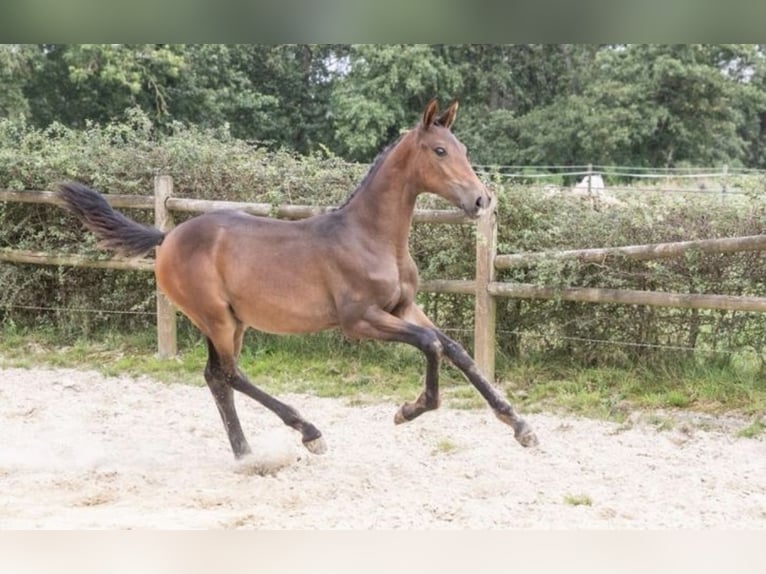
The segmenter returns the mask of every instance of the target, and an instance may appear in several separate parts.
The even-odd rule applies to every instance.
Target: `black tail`
[[[134,257],[144,255],[163,241],[165,234],[157,228],[141,224],[126,217],[113,209],[105,199],[97,192],[81,184],[74,182],[59,185],[58,197],[64,202],[64,207],[74,214],[84,225],[88,229],[98,237],[100,246],[129,257]]]

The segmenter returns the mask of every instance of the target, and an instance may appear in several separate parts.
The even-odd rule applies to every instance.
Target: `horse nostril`
[[[476,203],[476,207],[477,209],[481,209],[486,208],[489,204],[489,200],[487,196],[481,195],[477,198]]]

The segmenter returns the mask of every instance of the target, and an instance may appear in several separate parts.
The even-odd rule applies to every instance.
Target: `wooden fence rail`
[[[112,207],[121,208],[150,209],[154,211],[155,226],[165,231],[173,227],[172,212],[200,213],[220,209],[240,209],[253,215],[270,216],[286,219],[301,219],[329,211],[333,207],[296,205],[275,206],[268,203],[259,203],[190,199],[173,196],[173,179],[169,176],[156,176],[154,182],[154,196],[109,194],[104,196]],[[78,255],[58,254],[0,248],[0,261],[23,263],[131,270],[152,271],[155,266],[152,259],[114,257],[107,259],[93,259]],[[157,311],[158,355],[163,358],[169,358],[177,354],[176,327],[176,312],[159,289],[156,294]],[[417,209],[413,217],[414,223],[461,224],[472,223],[472,220],[455,210]],[[34,190],[24,191],[0,190],[1,201],[61,205],[55,192]]]
[[[582,261],[601,262],[613,256],[645,260],[682,256],[691,251],[703,253],[726,253],[766,249],[766,235],[619,247],[500,255],[496,253],[497,224],[495,214],[490,214],[476,222],[476,271],[474,280],[431,280],[422,282],[421,291],[473,295],[475,300],[474,352],[477,363],[491,381],[495,379],[496,297],[508,297],[528,299],[558,299],[571,301],[746,311],[766,312],[766,298],[760,297],[675,293],[589,288],[557,288],[542,286],[496,282],[496,270],[534,264],[545,259],[573,258]],[[270,204],[188,199],[173,196],[173,182],[171,176],[156,176],[154,184],[154,195],[105,195],[113,207],[153,209],[156,227],[165,230],[172,228],[172,212],[191,212],[196,213],[225,208],[237,208],[252,214],[290,219],[306,218],[332,209],[328,207],[287,205],[275,206]],[[0,261],[148,271],[153,270],[153,259],[114,258],[95,260],[81,256],[8,249],[0,249]],[[157,309],[158,354],[166,358],[176,355],[176,312],[160,292],[157,292]],[[419,210],[414,213],[414,223],[466,224],[474,222],[454,210]],[[50,191],[0,191],[0,201],[59,204],[56,194]]]
[[[689,252],[695,251],[708,254],[716,254],[760,250],[766,249],[766,235],[737,237],[640,245],[621,247],[552,251],[503,255],[498,255],[495,260],[496,269],[508,269],[536,263],[546,259],[576,259],[582,262],[596,262],[600,263],[610,258],[622,257],[627,259],[642,260],[652,260],[682,256]]]

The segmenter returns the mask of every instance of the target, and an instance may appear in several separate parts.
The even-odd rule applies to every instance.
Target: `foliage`
[[[479,164],[612,164],[660,166],[720,164],[766,167],[764,110],[766,105],[766,54],[760,45],[323,45],[118,44],[56,45],[0,45],[0,118],[23,119],[40,130],[55,124],[85,129],[89,122],[105,124],[123,116],[126,108],[140,108],[158,131],[172,132],[178,123],[215,129],[225,125],[233,136],[273,150],[286,149],[305,155],[328,151],[346,160],[367,162],[404,127],[411,126],[429,98],[460,99],[461,113],[455,129]]]
[[[460,84],[460,76],[457,70],[449,65],[431,47],[424,45],[397,45],[383,46],[363,45],[352,47],[349,57],[349,72],[339,79],[333,92],[333,104],[336,141],[340,143],[341,153],[354,160],[362,160],[373,157],[382,146],[396,138],[400,129],[411,125],[415,120],[412,111],[421,110],[430,97],[439,96],[445,100],[458,91]]]
[[[587,364],[625,364],[637,361],[671,361],[693,349],[716,353],[750,349],[761,357],[766,343],[766,331],[761,314],[619,305],[603,305],[557,301],[506,301],[499,306],[499,329],[513,334],[505,348],[506,353],[533,352],[572,356]],[[579,198],[532,193],[527,187],[505,188],[500,198],[499,249],[501,253],[631,245],[760,234],[766,208],[765,195],[723,199],[715,195],[696,196],[693,202],[674,195],[626,193],[620,206],[598,210]],[[555,287],[593,287],[673,292],[765,296],[763,273],[766,256],[761,251],[722,255],[702,255],[693,252],[682,258],[639,262],[614,258],[597,264],[551,259],[538,265],[501,272],[500,279]],[[668,353],[667,347],[678,347],[677,353]]]
[[[75,130],[56,123],[44,129],[9,120],[0,120],[0,189],[52,189],[58,180],[79,179],[105,192],[149,194],[155,173],[173,174],[176,195],[260,202],[326,205],[339,204],[364,175],[365,167],[324,153],[301,157],[286,151],[270,151],[235,138],[225,129],[205,129],[175,124],[170,131],[156,130],[149,116],[134,108],[122,120]],[[759,314],[722,312],[504,299],[498,305],[499,352],[509,360],[520,355],[556,357],[591,366],[672,362],[696,349],[726,361],[729,352],[749,351],[762,362],[766,328]],[[760,233],[766,210],[766,198],[756,185],[746,196],[695,196],[695,201],[654,193],[626,192],[619,206],[602,207],[562,194],[552,196],[543,189],[512,184],[497,178],[492,186],[498,198],[500,253],[637,244]],[[153,280],[148,273],[0,264],[0,314],[4,322],[57,328],[65,338],[106,330],[132,330],[153,324],[154,301]],[[551,259],[534,266],[502,272],[498,279],[558,287],[587,286],[678,292],[764,296],[764,254],[755,252],[714,256],[694,254],[675,260],[641,262],[613,259],[596,265]],[[0,247],[101,256],[91,234],[84,233],[61,209],[45,205],[2,203],[0,207]],[[414,226],[410,242],[423,279],[470,279],[474,270],[474,226],[451,226],[426,224]],[[420,294],[420,303],[436,322],[469,347],[473,325],[473,299],[461,295]],[[150,223],[148,212],[126,210],[130,216]],[[421,205],[439,205],[424,195]]]
[[[674,412],[680,407],[700,412],[737,414],[744,418],[737,436],[758,437],[764,433],[763,414],[766,409],[766,388],[757,364],[746,362],[714,365],[702,360],[680,362],[658,369],[642,366],[630,368],[592,367],[524,357],[504,366],[498,383],[521,412],[564,412],[618,422],[626,428],[635,422],[635,410],[650,410],[650,420],[662,428],[674,424]],[[345,397],[358,405],[382,399],[396,404],[413,399],[422,389],[423,357],[411,347],[371,341],[349,343],[331,331],[310,336],[277,336],[249,331],[246,336],[240,366],[260,386],[277,395],[299,391],[329,397]],[[159,381],[204,385],[203,372],[207,352],[199,334],[182,328],[179,344],[184,351],[173,361],[157,359],[155,336],[150,329],[123,333],[112,331],[73,335],[64,339],[58,329],[38,324],[30,328],[5,323],[0,332],[0,365],[23,367],[48,366],[95,369],[107,375],[147,375]],[[467,409],[486,408],[486,403],[455,369],[446,364],[442,369],[440,383],[444,407]]]
[[[74,178],[105,192],[150,195],[155,173],[173,174],[176,195],[233,200],[326,205],[340,202],[363,174],[364,166],[348,165],[334,157],[309,156],[302,159],[287,151],[269,152],[232,137],[228,132],[176,125],[170,134],[154,130],[151,120],[140,110],[132,109],[124,120],[102,125],[90,124],[82,131],[55,124],[43,130],[8,120],[0,120],[0,189],[54,189],[57,182]],[[65,337],[104,328],[127,329],[152,325],[154,307],[153,278],[147,273],[0,263],[0,279],[5,287],[0,294],[0,313],[5,321],[34,321],[40,328],[49,325],[60,329]],[[91,234],[84,233],[63,210],[53,206],[4,202],[0,203],[0,247],[102,256]],[[127,215],[151,224],[151,214],[140,210],[124,210]]]
[[[346,160],[367,161],[416,119],[426,99],[459,97],[462,105],[456,131],[477,163],[627,163],[637,165],[671,165],[713,162],[765,166],[762,124],[766,71],[762,47],[719,45],[432,45],[8,45],[0,46],[0,189],[50,189],[61,179],[77,179],[110,193],[149,193],[155,173],[172,173],[178,196],[325,205],[339,203],[361,178],[366,168]],[[656,360],[656,345],[716,352],[745,348],[762,357],[764,329],[758,316],[747,314],[502,300],[499,317],[501,351],[511,358],[521,353],[573,357],[584,363],[619,363]],[[763,214],[762,184],[751,186],[748,202],[686,201],[648,193],[617,208],[599,209],[572,197],[551,198],[542,190],[511,185],[499,178],[494,186],[500,201],[501,252],[632,244],[759,233]],[[0,296],[5,321],[43,321],[70,334],[108,328],[129,329],[152,322],[153,296],[148,274],[2,264],[0,268],[4,289]],[[754,253],[643,263],[611,261],[602,265],[553,262],[501,274],[501,279],[565,287],[570,285],[736,294],[763,294],[762,255]],[[96,254],[92,238],[52,207],[0,203],[0,247]],[[470,278],[473,268],[473,229],[469,226],[421,225],[412,232],[413,251],[423,278]],[[420,295],[427,312],[466,344],[470,342],[472,303],[468,296]],[[626,345],[606,346],[593,340],[625,341]],[[70,311],[95,307],[121,312]],[[148,213],[128,213],[147,222]]]

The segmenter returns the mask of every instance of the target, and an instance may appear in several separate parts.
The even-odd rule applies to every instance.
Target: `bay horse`
[[[436,100],[429,101],[417,125],[380,153],[359,185],[339,208],[303,220],[289,221],[253,216],[237,210],[212,211],[189,219],[167,232],[134,221],[115,211],[101,195],[76,181],[59,185],[59,199],[99,240],[102,247],[129,257],[141,256],[156,248],[155,274],[158,287],[206,337],[209,357],[203,374],[220,413],[235,458],[242,458],[251,452],[235,409],[233,390],[239,391],[271,410],[286,424],[300,432],[304,446],[312,453],[321,454],[326,448],[321,432],[295,409],[253,385],[236,364],[247,327],[271,333],[309,333],[338,327],[347,338],[403,342],[422,351],[426,360],[425,388],[415,401],[402,404],[393,420],[401,424],[439,406],[438,370],[443,356],[449,359],[479,391],[500,420],[512,426],[516,440],[523,446],[535,446],[538,440],[530,427],[481,373],[465,349],[434,326],[415,302],[419,276],[407,244],[417,195],[425,191],[440,196],[474,219],[494,208],[492,196],[471,168],[465,147],[451,132],[458,106],[456,101],[440,114]]]

